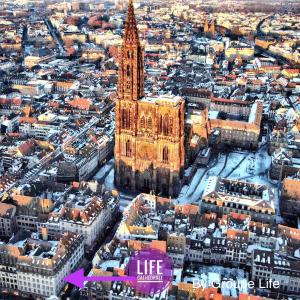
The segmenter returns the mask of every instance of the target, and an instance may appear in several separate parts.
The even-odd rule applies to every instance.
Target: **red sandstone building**
[[[130,1],[126,23],[123,44],[119,51],[118,98],[116,105],[115,155],[115,181],[117,186],[133,191],[137,190],[147,192],[153,191],[154,193],[173,196],[179,193],[181,186],[181,180],[183,176],[185,156],[184,145],[184,102],[180,97],[170,96],[144,97],[144,50],[139,40],[137,27],[132,0]]]

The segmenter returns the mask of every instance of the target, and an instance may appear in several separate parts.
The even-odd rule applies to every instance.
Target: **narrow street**
[[[45,18],[44,21],[48,29],[50,34],[55,41],[58,46],[59,49],[62,55],[63,53],[64,55],[65,51],[64,44],[60,37],[59,38],[58,34],[48,18]]]

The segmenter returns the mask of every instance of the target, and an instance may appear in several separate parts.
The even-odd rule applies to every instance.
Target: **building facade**
[[[84,241],[86,246],[93,246],[97,239],[102,238],[106,231],[107,226],[111,225],[113,218],[114,218],[117,206],[114,202],[112,197],[108,203],[99,198],[94,197],[88,204],[81,206],[77,203],[69,205],[72,207],[66,207],[63,209],[62,216],[60,222],[60,226],[61,232],[74,232],[79,233],[84,236]]]
[[[11,237],[17,229],[16,222],[16,207],[13,205],[4,203],[0,203],[0,237]]]
[[[183,175],[185,155],[184,148],[184,102],[181,98],[168,95],[156,97],[144,97],[144,49],[140,43],[137,28],[132,1],[130,0],[123,44],[119,51],[118,98],[116,105],[115,155],[115,181],[117,186],[135,191],[137,190],[147,192],[151,191],[160,194],[173,196],[179,194]]]
[[[214,188],[209,197],[213,197],[213,193],[217,194],[225,200],[226,196],[239,205],[247,205],[252,207],[244,214],[240,213],[242,207],[232,208],[221,214],[211,212],[203,213],[199,205],[187,204],[174,205],[170,199],[148,194],[141,194],[133,200],[124,212],[123,218],[112,241],[102,246],[96,254],[94,260],[94,267],[88,276],[108,276],[124,274],[122,270],[126,273],[126,266],[123,262],[134,252],[149,247],[163,251],[173,260],[174,267],[174,285],[176,292],[182,284],[190,283],[193,287],[193,280],[199,280],[200,286],[194,288],[194,293],[213,286],[218,282],[222,284],[228,281],[246,284],[250,278],[255,284],[255,289],[259,289],[260,283],[266,285],[269,279],[279,281],[280,285],[279,289],[271,287],[264,289],[266,293],[275,294],[279,292],[299,300],[300,290],[299,278],[300,238],[300,229],[269,223],[267,213],[256,222],[255,212],[250,209],[267,208],[266,200],[258,200],[262,198],[268,199],[274,197],[268,190],[267,186],[255,184],[220,180]],[[143,295],[135,293],[129,286],[104,283],[90,283],[85,283],[85,288],[81,290],[82,299],[144,299]],[[171,288],[164,294],[154,295],[158,299],[218,299],[201,297],[173,297]],[[223,299],[253,299],[240,289],[238,297],[223,297]],[[229,266],[235,273],[237,269],[244,270],[238,276],[228,273]],[[213,281],[204,279],[210,277]],[[283,299],[282,294],[277,297]],[[242,293],[246,298],[241,297]]]
[[[212,98],[211,104],[208,119],[209,117],[209,124],[210,128],[209,135],[209,145],[225,145],[249,149],[254,149],[258,148],[261,129],[260,130],[262,119],[263,105],[262,101],[258,100],[253,103],[245,103],[245,101],[240,101],[228,99],[222,99]]]
[[[6,244],[2,243],[0,247],[0,287],[5,288],[10,291],[18,291],[20,296],[29,297],[30,294],[34,299],[44,299],[52,295],[59,295],[66,283],[63,278],[70,273],[78,268],[84,257],[84,240],[83,236],[73,233],[65,233],[57,240],[44,241],[39,239],[34,239],[30,237],[30,232],[19,231],[17,235]]]
[[[232,213],[246,214],[251,216],[254,220],[262,222],[271,223],[275,222],[275,208],[274,199],[275,201],[274,191],[268,186],[259,184],[233,180],[213,176],[208,179],[202,198],[201,209],[202,213],[214,212],[221,216],[225,214]]]
[[[281,193],[280,206],[282,215],[288,220],[295,218],[295,219],[300,216],[300,179],[284,178]]]

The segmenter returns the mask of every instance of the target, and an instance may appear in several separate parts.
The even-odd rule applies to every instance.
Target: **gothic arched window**
[[[127,65],[127,77],[131,77],[130,76],[131,71],[130,73],[130,67],[131,66]]]
[[[172,134],[173,128],[173,119],[174,118],[170,117],[169,122],[169,129],[168,127],[169,131],[168,129],[169,134]]]
[[[152,120],[151,116],[149,116],[148,121],[148,126],[147,124],[148,129],[152,129]]]
[[[124,130],[126,127],[126,120],[127,118],[126,109],[122,109],[121,124],[121,125]]]
[[[158,127],[160,127],[158,129],[159,133],[162,133],[162,129],[163,125],[162,127],[163,123],[163,119],[161,114],[159,118],[159,123]]]
[[[130,127],[130,113],[128,109],[124,108],[123,107],[122,112],[121,121],[122,129],[129,129]]]
[[[131,121],[130,116],[131,118],[130,111],[131,110],[127,109],[127,127],[125,128],[130,129],[131,125]]]
[[[127,52],[127,58],[130,59],[131,57],[131,60],[134,56],[134,52],[129,50]]]
[[[145,118],[143,115],[141,118],[140,125],[143,130],[145,127]]]
[[[166,114],[163,119],[163,133],[164,135],[168,135],[169,133],[169,118],[167,114]]]
[[[162,155],[163,161],[164,162],[168,162],[169,160],[169,151],[167,146],[164,146]]]
[[[131,157],[131,143],[128,139],[126,142],[126,155],[127,157]]]

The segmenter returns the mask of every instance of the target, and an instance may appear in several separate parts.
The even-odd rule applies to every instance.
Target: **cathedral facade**
[[[138,33],[133,4],[131,0],[129,4],[124,37],[122,46],[119,50],[118,95],[116,106],[115,153],[115,182],[118,187],[132,191],[152,192],[163,195],[176,196],[180,190],[183,176],[185,156],[184,145],[184,101],[179,97],[169,95],[154,97],[145,97],[144,92],[144,49],[140,43]]]

